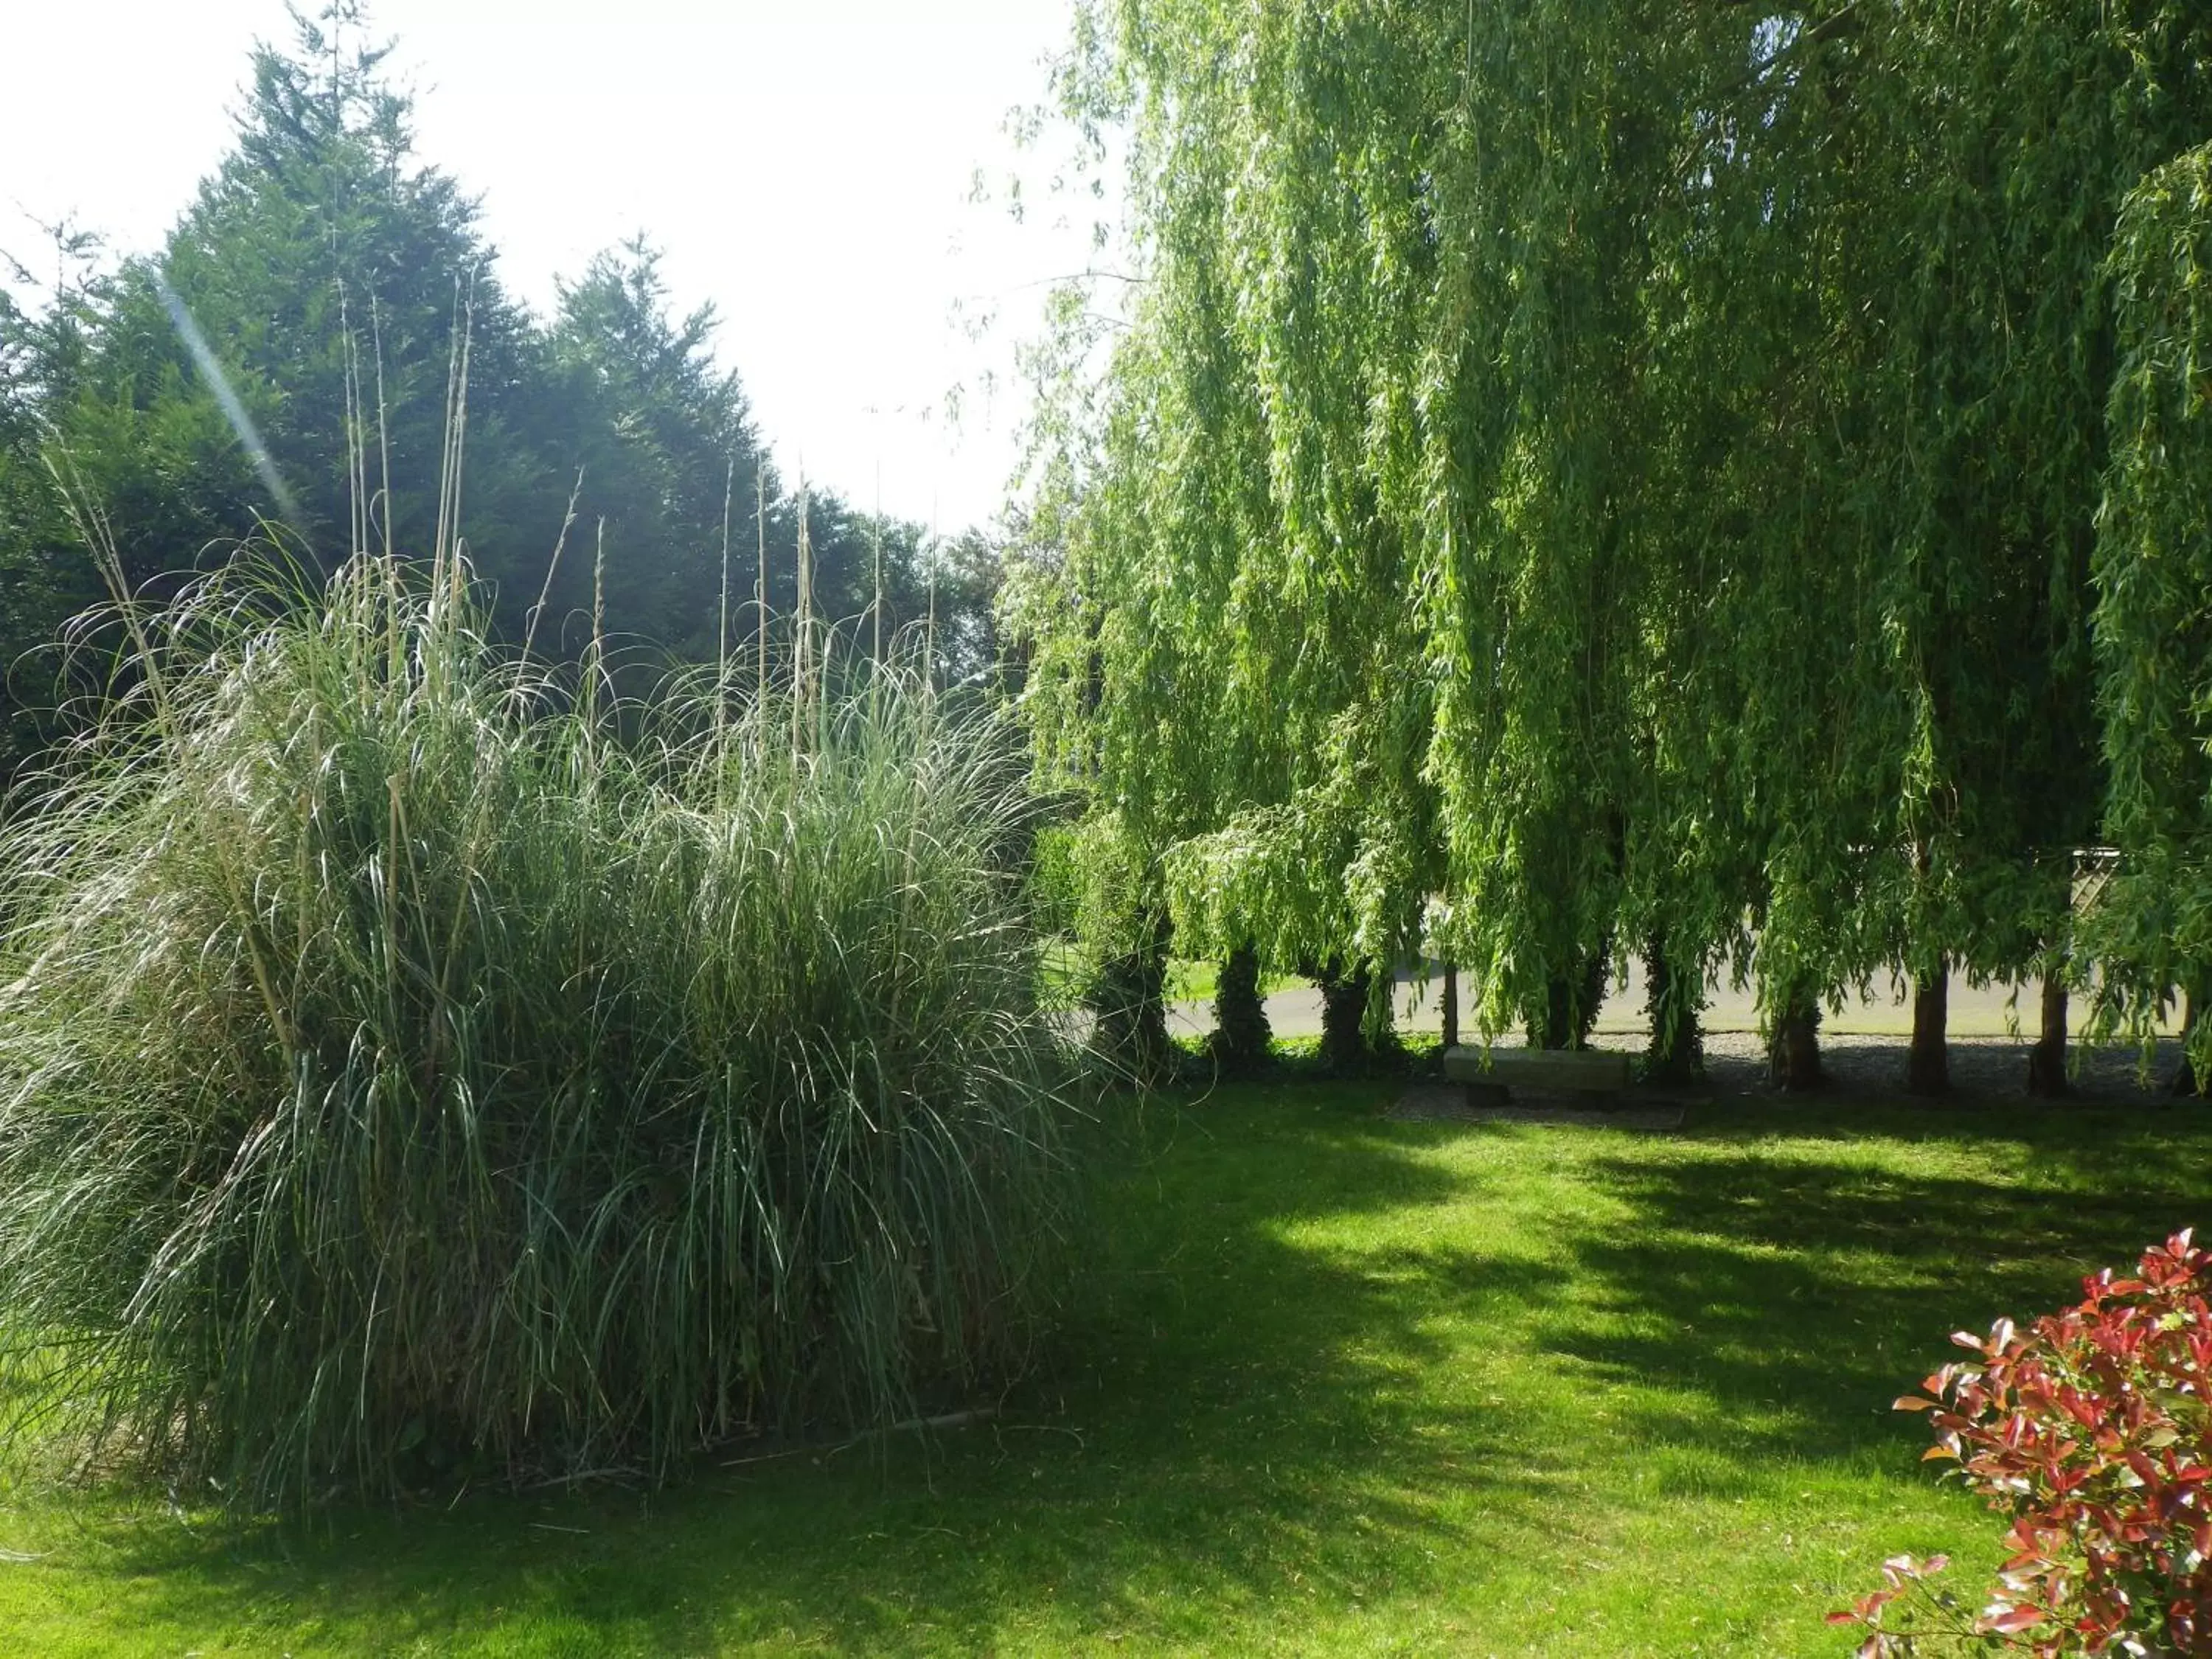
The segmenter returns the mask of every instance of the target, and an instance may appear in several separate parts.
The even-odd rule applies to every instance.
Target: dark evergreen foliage
[[[929,619],[933,574],[947,671],[974,677],[988,667],[995,549],[976,536],[936,554],[920,526],[857,513],[832,489],[801,490],[774,473],[738,376],[714,362],[713,307],[675,315],[652,246],[641,239],[593,258],[542,323],[507,294],[472,198],[413,154],[410,102],[385,74],[386,47],[365,45],[357,9],[343,3],[298,25],[289,46],[256,48],[234,144],[157,252],[102,273],[79,238],[42,308],[0,300],[0,647],[12,670],[0,695],[0,761],[37,743],[59,660],[48,647],[98,586],[48,470],[53,463],[112,526],[130,584],[165,592],[271,520],[307,562],[331,568],[355,546],[423,550],[451,514],[503,637],[557,657],[582,650],[596,599],[632,690],[642,690],[674,661],[707,662],[760,647],[762,568],[771,649],[781,650],[797,607],[799,514],[807,514],[814,616],[846,630],[842,651],[870,648],[881,639]],[[202,336],[222,388],[193,360],[178,313]],[[266,453],[258,457],[222,405],[231,393]],[[461,449],[457,500],[445,494],[449,434]]]

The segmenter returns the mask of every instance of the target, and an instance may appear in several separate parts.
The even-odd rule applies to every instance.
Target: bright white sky
[[[1019,154],[1004,128],[1009,110],[1046,96],[1045,58],[1065,43],[1070,0],[375,0],[372,33],[398,39],[393,65],[416,91],[419,153],[479,196],[508,289],[546,312],[557,276],[576,275],[593,252],[643,230],[665,251],[663,270],[680,310],[712,298],[723,316],[717,356],[739,372],[783,471],[841,489],[859,507],[883,507],[951,532],[994,516],[1018,450],[1014,343],[1036,332],[1049,279],[1088,266],[1096,202],[1046,196],[1048,156]],[[40,251],[35,222],[73,217],[125,252],[151,250],[228,147],[252,40],[291,40],[283,0],[72,0],[17,9],[0,78],[0,247],[27,259]],[[979,167],[1000,202],[1010,172],[1026,171],[1031,206],[1024,222],[969,198]],[[999,319],[978,341],[959,322],[980,313]],[[963,386],[957,426],[946,402]]]

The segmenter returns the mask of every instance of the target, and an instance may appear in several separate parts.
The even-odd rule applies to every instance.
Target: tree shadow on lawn
[[[1613,1308],[1638,1316],[1589,1324],[1555,1322],[1548,1346],[1604,1376],[1676,1390],[1676,1405],[1648,1393],[1633,1428],[1651,1439],[1704,1444],[1734,1457],[1855,1458],[1904,1465],[1925,1448],[1921,1425],[1893,1415],[1890,1402],[1956,1354],[1948,1335],[1960,1328],[1983,1333],[2001,1315],[2026,1322],[2078,1298],[2080,1278],[2104,1266],[2125,1267],[2149,1244],[2212,1217],[2212,1115],[2184,1108],[1952,1109],[1855,1104],[1846,1109],[1759,1109],[1705,1117],[1699,1131],[1651,1156],[1594,1158],[1590,1176],[1630,1212],[1623,1225],[1577,1237],[1574,1255]]]
[[[1518,1310],[1554,1291],[1559,1271],[1438,1245],[1378,1253],[1315,1251],[1285,1241],[1286,1226],[1463,1199],[1470,1182],[1374,1122],[1370,1090],[1318,1091],[1164,1113],[1152,1155],[1103,1194],[1096,1275],[1057,1344],[1054,1364],[1012,1397],[995,1422],[965,1431],[702,1470],[694,1483],[659,1495],[467,1498],[453,1510],[331,1516],[307,1532],[157,1524],[86,1539],[82,1564],[127,1580],[114,1617],[230,1631],[297,1652],[317,1646],[518,1652],[700,1652],[757,1643],[893,1654],[1119,1638],[1202,1647],[1220,1620],[1441,1591],[1430,1555],[1462,1550],[1469,1525],[1522,1537],[1558,1507],[1548,1473],[1495,1411],[1424,1382],[1448,1346],[1432,1328],[1496,1297]]]

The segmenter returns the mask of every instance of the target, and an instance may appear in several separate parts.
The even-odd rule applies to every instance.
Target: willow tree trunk
[[[1166,1030],[1164,995],[1168,957],[1169,925],[1163,915],[1139,929],[1148,943],[1132,951],[1109,958],[1101,964],[1091,999],[1097,1022],[1095,1046],[1112,1063],[1139,1084],[1149,1085],[1166,1078],[1173,1052]]]
[[[1458,987],[1456,967],[1448,960],[1443,966],[1442,1006],[1442,1046],[1448,1049],[1459,1044]]]
[[[1603,1002],[1610,960],[1610,934],[1595,951],[1583,957],[1574,973],[1553,977],[1547,982],[1546,1004],[1541,1023],[1530,1032],[1536,1047],[1554,1050],[1584,1048]]]
[[[1679,963],[1670,957],[1664,939],[1655,934],[1646,947],[1647,1006],[1651,1034],[1645,1074],[1647,1082],[1677,1086],[1698,1081],[1704,1074],[1700,1014],[1704,1001],[1702,963]]]
[[[2054,960],[2047,965],[2042,980],[2039,1036],[2029,1054],[2027,1091],[2033,1097],[2061,1098],[2072,1092],[2067,1073],[2069,997],[2062,964]]]
[[[1826,1081],[1821,1061],[1818,1038],[1820,1009],[1817,995],[1799,988],[1786,992],[1770,1037],[1770,1081],[1773,1086],[1793,1093],[1821,1089]]]
[[[1370,992],[1368,963],[1355,963],[1347,970],[1340,958],[1333,958],[1307,973],[1321,991],[1322,1023],[1321,1055],[1323,1069],[1331,1075],[1350,1077],[1366,1071],[1370,1054],[1364,1030]]]
[[[1221,1076],[1234,1079],[1249,1078],[1264,1073],[1271,1064],[1272,1032],[1261,989],[1261,964],[1255,950],[1248,945],[1234,951],[1220,963],[1213,1011],[1216,1024],[1208,1045]]]
[[[1948,959],[1939,958],[1934,971],[1915,979],[1912,1032],[1908,1052],[1905,1087],[1908,1094],[1921,1097],[1937,1097],[1950,1091],[1947,1039]]]
[[[1532,1036],[1537,1047],[1549,1050],[1565,1049],[1577,1046],[1573,1040],[1576,1023],[1573,1005],[1576,987],[1573,981],[1555,977],[1547,982],[1544,1015]]]
[[[2170,1092],[2176,1096],[2201,1097],[2211,1092],[2204,1085],[2207,1079],[2201,1079],[2190,1057],[2189,1045],[2196,1031],[2200,1018],[2205,1012],[2206,995],[2201,986],[2189,990],[2185,999],[2182,1030],[2183,1052],[2179,1066],[2170,1085]]]

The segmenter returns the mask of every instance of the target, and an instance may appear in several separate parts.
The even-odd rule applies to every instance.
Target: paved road
[[[1948,1031],[1960,1037],[2009,1036],[2016,1028],[2032,1037],[2039,1021],[2039,987],[2033,982],[2021,988],[2015,1013],[2011,987],[1972,988],[1955,975],[1950,984]],[[1822,1030],[1829,1034],[1909,1035],[1911,1021],[1909,990],[1901,985],[1887,999],[1878,981],[1875,997],[1825,1017]],[[1632,963],[1628,983],[1611,986],[1595,1030],[1610,1046],[1632,1047],[1649,1040],[1642,963]],[[1273,1033],[1279,1037],[1317,1035],[1321,1029],[1321,994],[1309,985],[1277,992],[1266,1000]],[[1704,1026],[1710,1032],[1755,1031],[1759,1024],[1753,992],[1716,981],[1709,985]],[[1425,986],[1401,980],[1396,988],[1395,1012],[1401,1031],[1433,1033],[1441,1030],[1440,978]],[[1209,1003],[1176,1004],[1170,1011],[1170,1028],[1181,1034],[1202,1034],[1212,1026]],[[2081,1030],[2083,1006],[2078,998],[2070,1010],[2074,1031]]]

